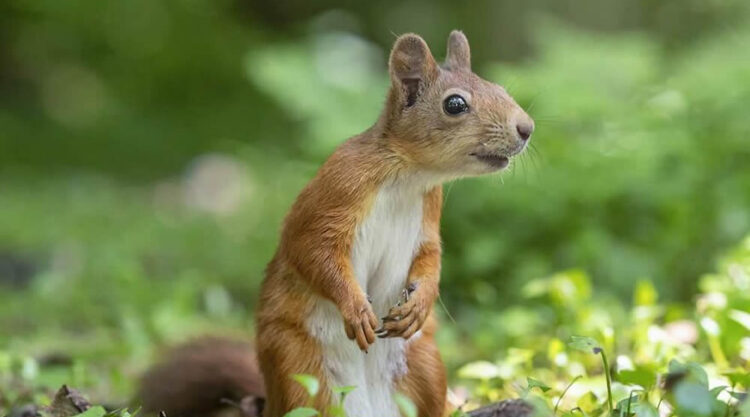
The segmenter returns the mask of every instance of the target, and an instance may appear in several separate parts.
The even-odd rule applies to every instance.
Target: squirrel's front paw
[[[377,319],[368,300],[363,297],[363,301],[356,303],[342,310],[347,337],[352,340],[355,340],[361,350],[366,352],[370,344],[374,343],[375,339],[375,330],[378,325]]]
[[[418,291],[416,283],[412,283],[404,290],[401,301],[395,306],[390,309],[388,315],[383,318],[383,326],[376,331],[379,338],[392,337],[402,337],[407,340],[420,329],[424,323],[428,315],[433,300],[428,300],[428,291]]]

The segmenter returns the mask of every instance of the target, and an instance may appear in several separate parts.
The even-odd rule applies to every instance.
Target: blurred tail
[[[164,411],[168,417],[219,416],[259,417],[262,412],[265,395],[263,380],[253,348],[246,342],[214,337],[205,337],[186,343],[168,351],[163,360],[155,365],[142,376],[136,401],[142,406],[144,411],[152,413]]]

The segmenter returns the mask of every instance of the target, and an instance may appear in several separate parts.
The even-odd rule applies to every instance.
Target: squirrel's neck
[[[426,191],[451,179],[450,175],[431,169],[410,155],[402,145],[407,139],[396,136],[393,131],[392,124],[398,114],[397,104],[392,92],[389,91],[385,107],[374,124],[359,136],[359,140],[367,147],[363,152],[378,155],[375,159],[376,163],[372,168],[380,173],[374,175],[380,178],[383,185],[396,185],[403,186],[417,190]]]

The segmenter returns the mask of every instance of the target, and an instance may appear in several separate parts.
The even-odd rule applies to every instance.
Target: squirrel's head
[[[462,32],[454,31],[449,35],[446,59],[442,66],[437,64],[426,42],[416,34],[401,35],[396,41],[391,53],[389,63],[391,86],[384,115],[386,132],[394,149],[407,160],[421,168],[452,177],[483,174],[496,171],[507,166],[511,158],[524,150],[534,129],[534,122],[501,86],[482,79],[471,71],[469,42]]]

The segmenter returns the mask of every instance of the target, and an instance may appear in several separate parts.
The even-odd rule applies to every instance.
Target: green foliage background
[[[436,2],[429,5],[414,1],[357,6],[341,3],[210,1],[9,1],[0,7],[0,349],[17,365],[49,384],[73,380],[106,398],[126,398],[134,376],[148,364],[155,346],[210,331],[251,333],[254,303],[264,267],[274,251],[282,218],[298,191],[337,144],[375,121],[388,84],[385,62],[393,31],[422,33],[440,58],[449,29],[463,28],[473,45],[475,72],[504,86],[538,122],[531,149],[503,175],[448,184],[442,225],[445,248],[441,315],[445,316],[441,346],[452,371],[470,360],[504,357],[504,348],[557,345],[573,334],[595,333],[613,353],[639,354],[630,335],[619,345],[617,335],[631,333],[630,307],[638,281],[660,295],[652,323],[660,326],[679,319],[701,320],[695,297],[714,291],[699,288],[700,276],[723,267],[716,262],[750,233],[750,53],[750,10],[744,1],[589,2],[589,7],[574,7],[573,2]],[[728,358],[724,368],[748,366],[740,345],[748,330],[726,318],[731,336],[720,343]],[[32,373],[36,359],[57,351],[74,356],[73,368]],[[583,317],[598,316],[587,307],[601,305],[611,314],[605,323],[587,325]],[[684,359],[715,361],[707,346],[684,355]],[[509,393],[491,384],[483,387],[486,400]],[[747,289],[734,281],[722,289],[726,294]],[[722,311],[748,311],[747,299]],[[669,357],[652,364],[662,370]]]

